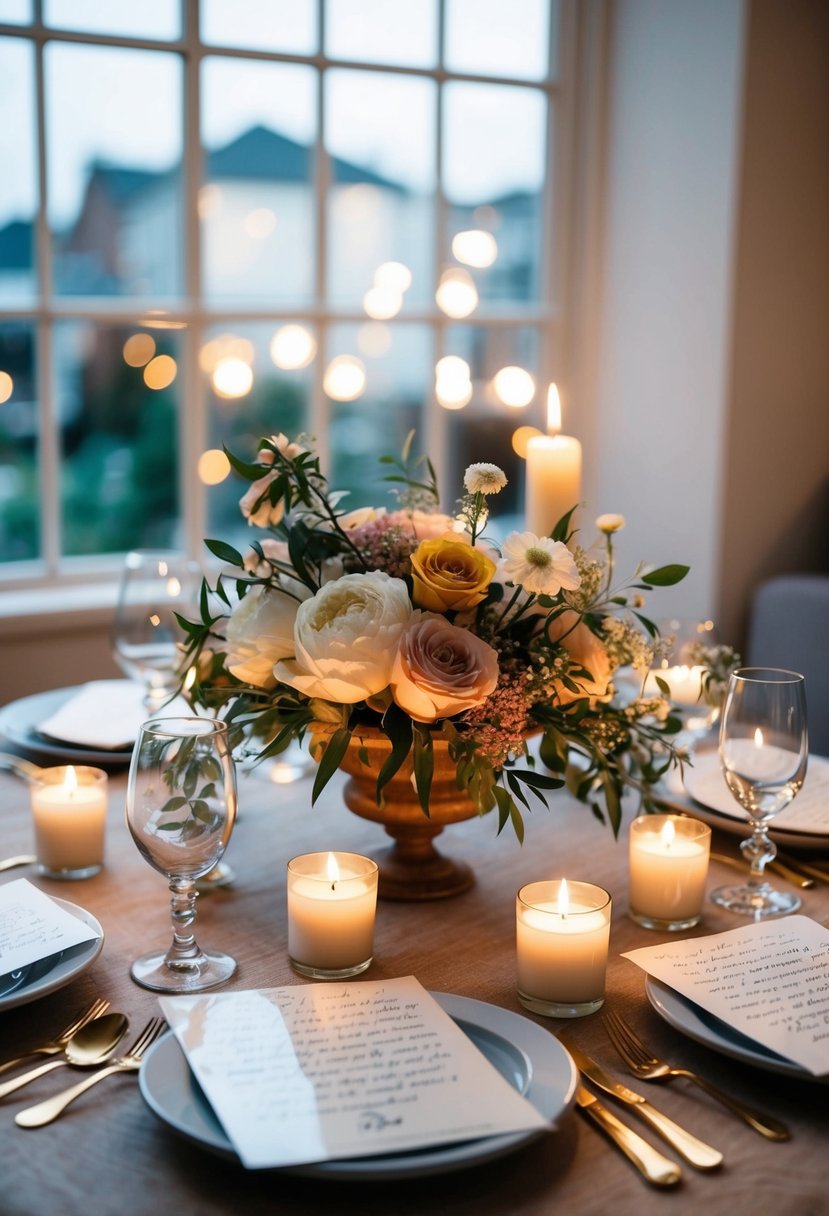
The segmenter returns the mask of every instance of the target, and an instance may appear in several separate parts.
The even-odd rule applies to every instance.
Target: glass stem
[[[170,880],[171,904],[171,914],[173,930],[173,941],[165,959],[167,965],[174,968],[184,968],[192,966],[201,956],[201,952],[197,944],[193,930],[196,913],[196,901],[198,893],[193,879],[176,877]]]
[[[750,865],[750,874],[748,882],[749,887],[757,887],[766,885],[765,867],[776,856],[777,850],[776,846],[768,835],[765,824],[755,823],[752,835],[741,843],[741,851]]]

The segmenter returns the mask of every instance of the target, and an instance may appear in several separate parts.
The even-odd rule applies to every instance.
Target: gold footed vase
[[[413,770],[410,756],[384,789],[382,806],[375,801],[377,776],[391,749],[388,739],[378,728],[368,726],[355,733],[339,767],[350,776],[344,788],[344,801],[352,813],[381,825],[395,843],[372,854],[379,867],[379,897],[392,900],[423,901],[453,897],[467,891],[475,882],[473,870],[463,862],[453,860],[437,850],[434,842],[445,826],[475,817],[478,812],[468,795],[456,786],[455,767],[444,739],[434,740],[434,771],[430,794],[430,816],[426,816],[421,808],[412,780]],[[317,744],[327,740],[335,728],[314,723],[314,752]]]

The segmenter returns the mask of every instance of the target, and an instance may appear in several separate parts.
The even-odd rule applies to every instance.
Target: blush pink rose
[[[581,619],[578,613],[568,608],[559,616],[550,622],[547,629],[548,635],[553,642],[558,642],[565,649],[572,660],[590,673],[589,677],[571,677],[580,689],[576,693],[567,688],[559,680],[554,683],[559,704],[565,705],[588,696],[592,704],[610,699],[609,687],[613,669],[605,646]]]
[[[401,636],[391,675],[390,685],[394,701],[416,721],[430,723],[480,705],[496,687],[498,676],[498,660],[496,651],[469,631],[450,624],[444,617],[432,613],[415,611]]]

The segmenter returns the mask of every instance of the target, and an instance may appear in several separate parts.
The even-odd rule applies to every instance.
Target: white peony
[[[280,590],[267,588],[261,585],[252,588],[234,609],[228,619],[226,628],[227,650],[226,667],[238,679],[257,687],[268,688],[275,686],[274,663],[294,654],[294,621],[300,604],[297,599]]]
[[[413,611],[405,583],[382,572],[349,574],[323,585],[317,593],[298,608],[294,627],[295,657],[277,662],[275,669],[276,678],[305,695],[343,704],[353,704],[381,691],[388,686],[400,637]]]

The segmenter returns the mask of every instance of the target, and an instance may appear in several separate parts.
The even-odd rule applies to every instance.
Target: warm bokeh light
[[[255,208],[245,217],[244,226],[247,235],[253,239],[260,240],[266,239],[274,230],[277,224],[277,215],[269,208]]]
[[[402,296],[399,291],[383,286],[375,286],[365,293],[363,300],[363,307],[367,315],[375,320],[385,320],[396,316],[402,306]]]
[[[200,481],[206,485],[216,485],[224,481],[230,472],[231,466],[226,454],[221,449],[207,449],[199,458],[197,465],[197,471]]]
[[[372,358],[378,358],[387,353],[391,346],[391,332],[388,326],[378,321],[371,321],[363,324],[359,327],[357,338],[358,349],[366,356]]]
[[[495,262],[498,252],[497,242],[491,233],[478,229],[473,229],[457,233],[452,240],[452,253],[458,261],[476,268],[488,268]]]
[[[221,209],[223,199],[221,188],[215,184],[208,184],[201,187],[198,196],[198,212],[201,219],[207,219],[217,214]]]
[[[535,382],[533,378],[525,369],[515,366],[508,366],[499,370],[493,378],[493,388],[499,400],[505,405],[512,408],[524,408],[529,404],[535,393]]]
[[[230,334],[224,334],[210,340],[203,345],[199,353],[199,365],[204,372],[209,375],[213,373],[220,361],[230,358],[237,359],[251,367],[254,361],[255,353],[254,345],[250,340]]]
[[[374,273],[374,286],[398,293],[404,293],[412,284],[412,272],[404,263],[394,261],[390,261],[381,264]]]
[[[439,405],[448,410],[456,410],[464,408],[472,398],[473,388],[471,381],[451,381],[437,380],[435,387],[435,396]]]
[[[164,310],[158,309],[150,309],[138,322],[143,328],[160,329],[181,330],[187,327],[187,321],[170,319],[169,315]]]
[[[0,371],[0,404],[7,402],[10,398],[12,394],[14,386],[12,375],[4,371]]]
[[[177,373],[177,365],[175,359],[168,355],[157,355],[145,366],[143,375],[144,381],[148,388],[155,390],[161,390],[168,387],[175,380]]]
[[[123,356],[125,363],[132,367],[144,367],[153,357],[156,350],[156,344],[151,335],[144,333],[136,333],[126,340],[123,349]]]
[[[304,368],[310,364],[316,353],[317,346],[315,336],[305,327],[298,324],[286,324],[276,330],[271,340],[269,348],[271,359],[276,366],[284,370],[298,370]]]
[[[324,390],[331,399],[341,401],[353,401],[365,391],[366,378],[363,362],[354,356],[342,355],[331,360],[325,372],[323,384]]]
[[[526,425],[517,428],[513,433],[511,440],[511,445],[515,453],[522,459],[526,459],[528,442],[532,438],[542,434],[540,429],[533,426]]]
[[[248,362],[236,356],[229,356],[220,358],[211,375],[211,382],[214,390],[218,396],[228,399],[241,398],[249,393],[253,384],[253,372]]]
[[[447,355],[438,360],[435,368],[436,380],[466,383],[471,379],[471,369],[467,361],[459,356]]]
[[[478,291],[469,273],[459,267],[443,272],[435,297],[437,304],[446,315],[454,319],[461,319],[470,315],[478,305]]]

